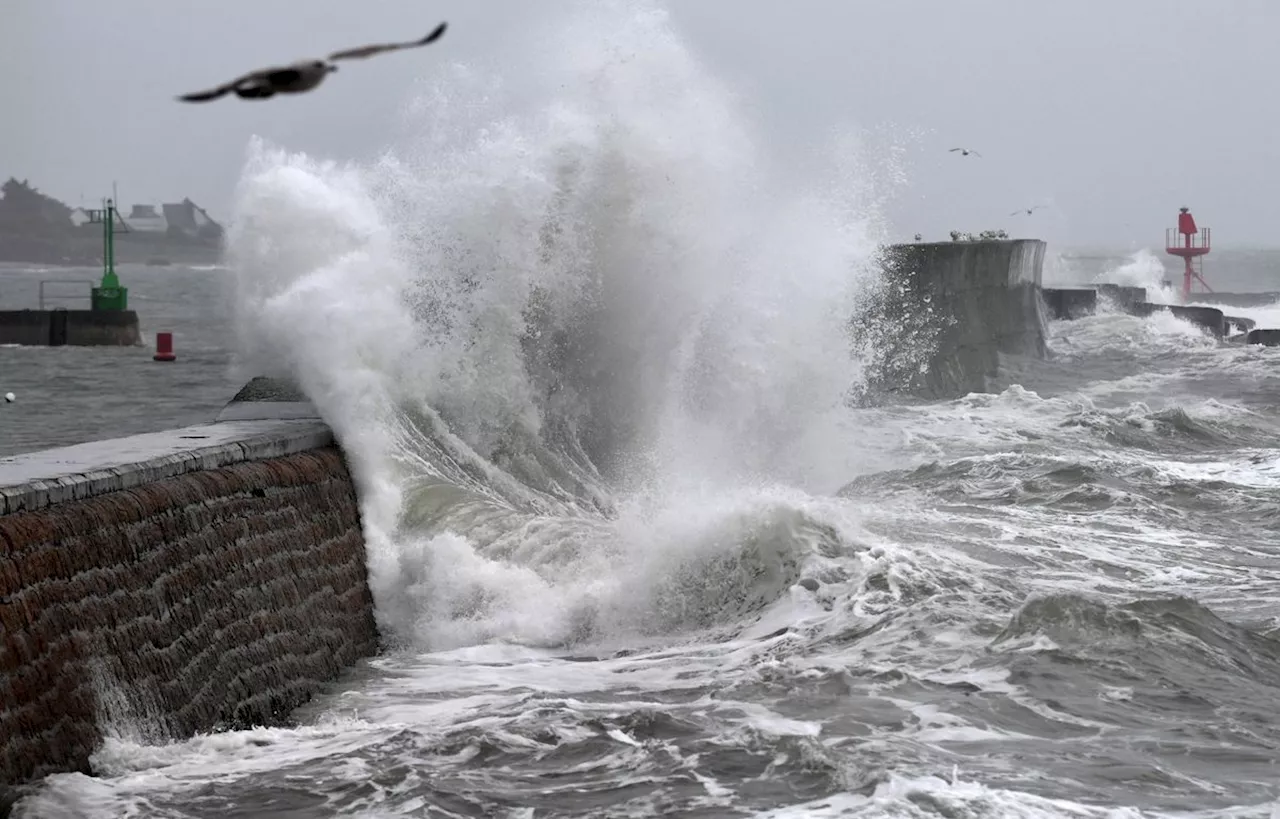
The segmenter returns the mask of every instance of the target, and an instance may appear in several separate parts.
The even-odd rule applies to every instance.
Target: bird
[[[443,35],[448,25],[443,22],[423,39],[408,42],[373,44],[334,52],[325,59],[301,60],[288,65],[264,68],[243,75],[231,81],[211,89],[181,95],[176,99],[186,102],[205,102],[220,98],[231,92],[242,99],[267,99],[279,93],[303,93],[316,88],[330,72],[339,70],[333,61],[366,58],[380,53],[423,46],[433,43]]]
[[[964,148],[953,148],[948,152],[954,152],[958,151],[961,152],[962,156],[967,156],[972,155],[980,157],[982,156],[976,151]]]
[[[1030,215],[1036,210],[1046,207],[1042,205],[1037,205],[1029,208],[1025,208],[1013,211],[1010,215],[1018,215],[1024,213]]]

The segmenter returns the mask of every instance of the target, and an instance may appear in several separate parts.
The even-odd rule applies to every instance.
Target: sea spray
[[[1107,283],[1130,287],[1140,287],[1146,289],[1146,298],[1149,302],[1163,304],[1178,303],[1177,293],[1165,285],[1170,277],[1161,259],[1150,250],[1142,248],[1129,255],[1124,263],[1100,273],[1095,279],[1095,283]]]
[[[509,71],[520,78],[521,100],[510,106],[504,78],[457,66],[443,69],[430,92],[432,107],[412,106],[406,117],[426,116],[421,139],[391,146],[377,161],[359,165],[325,162],[256,141],[250,146],[228,245],[239,278],[244,360],[260,369],[293,375],[336,431],[359,483],[379,622],[390,639],[426,646],[501,639],[542,643],[568,639],[588,622],[644,621],[665,582],[653,568],[653,518],[616,513],[631,497],[663,498],[659,518],[679,517],[693,490],[723,493],[730,532],[769,530],[774,513],[762,505],[757,524],[740,500],[775,484],[834,491],[857,456],[857,430],[845,422],[847,391],[861,379],[860,361],[850,350],[848,323],[859,293],[874,277],[875,197],[848,140],[838,141],[836,171],[812,186],[786,176],[758,149],[731,93],[694,60],[661,11],[645,4],[608,3],[580,8],[549,25],[539,47],[514,53]],[[782,583],[812,545],[808,537],[753,552],[777,556]],[[753,535],[708,539],[732,561]],[[680,538],[663,547],[679,563]],[[643,565],[642,588],[627,588]]]

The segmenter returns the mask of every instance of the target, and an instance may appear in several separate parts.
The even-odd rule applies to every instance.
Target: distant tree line
[[[0,261],[9,261],[63,264],[90,264],[101,258],[102,228],[101,224],[88,222],[78,225],[72,221],[74,209],[43,193],[24,179],[11,178],[0,185]],[[127,218],[122,218],[117,227],[117,256],[133,254],[141,258],[162,257],[174,253],[187,259],[192,254],[217,254],[223,234],[223,228],[214,222],[201,223],[196,216],[198,209],[189,199],[174,206],[165,206],[166,227],[164,231],[129,230]]]
[[[71,208],[59,201],[40,192],[25,179],[20,181],[15,178],[10,178],[0,186],[0,232],[14,234],[29,234],[45,235],[70,234],[75,230],[71,220]]]

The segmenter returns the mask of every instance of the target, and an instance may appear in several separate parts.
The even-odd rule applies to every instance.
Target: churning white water
[[[840,168],[827,185],[799,188],[772,171],[725,89],[697,64],[658,9],[606,3],[558,25],[537,69],[547,97],[513,116],[498,79],[454,67],[433,91],[423,136],[366,167],[327,162],[254,142],[240,189],[230,246],[240,282],[242,333],[256,369],[295,375],[321,408],[349,452],[362,492],[374,588],[384,630],[424,649],[461,640],[439,600],[462,593],[487,597],[493,638],[563,642],[573,625],[567,614],[583,595],[632,598],[638,565],[660,560],[662,517],[692,521],[743,492],[775,480],[831,491],[848,478],[848,446],[835,446],[844,396],[860,376],[849,350],[846,328],[875,247],[869,215],[842,185]],[[472,516],[543,511],[547,541],[581,541],[550,577],[536,573],[536,561],[485,556],[482,543],[453,531],[424,535],[401,521],[424,482],[464,483],[476,498]],[[612,522],[568,510],[588,498],[624,508]]]
[[[1143,248],[1134,252],[1121,264],[1105,270],[1096,277],[1096,283],[1109,283],[1124,286],[1145,288],[1149,302],[1156,303],[1174,303],[1178,302],[1177,293],[1173,288],[1165,286],[1172,283],[1172,277],[1159,256],[1150,249]]]

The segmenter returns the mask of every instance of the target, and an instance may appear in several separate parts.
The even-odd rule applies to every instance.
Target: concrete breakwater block
[[[32,346],[138,346],[142,344],[138,316],[134,310],[78,310],[57,309],[53,310],[18,310],[0,311],[0,344]]]
[[[1085,316],[1091,315],[1096,311],[1098,291],[1091,289],[1066,289],[1053,288],[1041,290],[1049,316],[1055,320],[1072,320]]]
[[[1043,358],[1047,355],[1046,330],[1048,314],[1040,291],[1045,244],[1042,240],[960,241],[895,245],[883,248],[883,286],[871,294],[867,306],[850,320],[855,342],[870,352],[866,395],[904,395],[932,399],[950,398],[987,390],[992,379],[998,376],[1003,357]]]
[[[1208,331],[1216,338],[1224,338],[1227,334],[1227,319],[1221,310],[1208,307],[1155,304],[1147,302],[1131,304],[1126,311],[1135,316],[1146,317],[1158,312],[1169,312]]]
[[[1123,309],[1135,304],[1146,303],[1147,299],[1147,293],[1145,288],[1110,284],[1098,284],[1097,289],[1098,296],[1111,300]]]
[[[1094,286],[1067,288],[1046,288],[1041,290],[1047,312],[1050,317],[1057,320],[1072,320],[1094,314],[1097,310],[1099,301],[1103,300],[1123,311],[1133,313],[1137,305],[1146,304],[1146,288],[1107,284],[1099,284]]]
[[[1225,316],[1224,319],[1226,323],[1228,333],[1247,333],[1256,327],[1256,321],[1245,317],[1231,316]]]
[[[1280,329],[1254,329],[1248,332],[1246,339],[1246,343],[1253,345],[1258,345],[1270,347],[1280,347]]]

